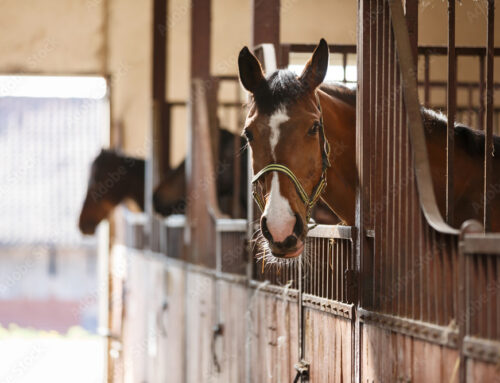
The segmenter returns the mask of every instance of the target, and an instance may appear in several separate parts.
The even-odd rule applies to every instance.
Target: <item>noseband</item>
[[[317,95],[317,103],[320,114],[319,129],[321,143],[322,167],[322,172],[321,177],[318,183],[313,189],[311,195],[309,196],[300,182],[291,169],[284,165],[283,164],[275,163],[270,164],[261,169],[252,179],[253,193],[253,197],[262,212],[264,211],[265,205],[262,189],[258,190],[258,181],[266,174],[270,172],[279,172],[285,174],[293,183],[300,198],[306,207],[306,219],[308,223],[312,213],[312,209],[319,199],[327,184],[327,169],[331,166],[329,158],[330,152],[330,147],[324,130],[322,109]]]

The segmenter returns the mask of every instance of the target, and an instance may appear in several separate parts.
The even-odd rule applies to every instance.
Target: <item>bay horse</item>
[[[261,233],[273,255],[280,258],[291,258],[299,256],[303,250],[311,208],[320,197],[341,220],[346,225],[355,225],[355,192],[358,181],[356,162],[356,91],[341,85],[322,85],[329,65],[329,52],[326,40],[322,39],[299,76],[286,69],[278,70],[265,77],[260,63],[246,46],[239,52],[238,62],[240,82],[250,95],[248,112],[242,134],[248,141],[252,154],[254,175],[254,196],[262,209],[260,224]],[[476,207],[482,202],[484,134],[458,124],[455,129],[455,166],[461,173],[455,184],[455,228],[469,218],[481,219],[482,211]],[[423,113],[427,144],[435,192],[441,212],[445,209],[445,177],[446,119],[425,109]],[[494,231],[500,231],[500,194],[495,191],[490,194],[490,203],[492,207],[492,227]],[[500,185],[499,160],[496,156],[493,162],[493,185]],[[500,138],[494,137],[495,150],[500,150]]]
[[[133,200],[141,210],[144,210],[144,186],[145,164],[144,159],[137,158],[123,155],[113,150],[104,150],[104,148],[94,160],[91,166],[88,188],[79,219],[79,226],[81,233],[89,235],[94,234],[97,226],[103,219],[107,218],[114,208],[123,201],[127,199]]]

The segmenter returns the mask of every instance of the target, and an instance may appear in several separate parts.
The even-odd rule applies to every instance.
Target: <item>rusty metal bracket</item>
[[[212,347],[212,351],[213,363],[218,374],[219,372],[220,374],[221,369],[216,350],[216,341],[217,337],[222,336],[224,332],[224,328],[223,324],[219,323],[217,323],[213,328]]]
[[[301,360],[301,361],[295,364],[294,367],[297,372],[297,373],[293,382],[293,383],[304,382],[309,381],[309,366],[310,366],[309,362],[307,362],[303,360]]]

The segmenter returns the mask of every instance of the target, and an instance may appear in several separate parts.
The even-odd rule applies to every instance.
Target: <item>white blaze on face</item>
[[[295,216],[287,199],[281,195],[278,173],[274,171],[269,195],[263,215],[267,218],[267,226],[275,242],[283,242],[288,236],[292,234],[295,223]],[[277,144],[279,140],[280,132],[280,125],[290,119],[283,107],[271,115],[269,122],[270,132],[269,139],[273,160],[276,161],[275,150]]]
[[[280,125],[285,122],[289,120],[289,116],[288,116],[285,108],[280,108],[270,116],[269,123],[270,131],[270,135],[269,137],[272,156],[274,161],[276,161],[275,154],[275,149],[277,144],[279,140],[280,132]]]

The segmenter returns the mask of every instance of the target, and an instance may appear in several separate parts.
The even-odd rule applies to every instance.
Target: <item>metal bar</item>
[[[451,227],[454,222],[454,169],[453,165],[454,161],[454,129],[456,102],[456,83],[457,79],[456,72],[455,30],[455,0],[448,0],[448,76],[447,99],[447,119],[448,117],[447,132],[446,159],[446,220]]]
[[[343,53],[342,56],[343,75],[343,81],[346,82],[347,82],[346,72],[347,64],[347,53]]]
[[[433,189],[424,131],[416,82],[414,67],[410,42],[408,36],[407,27],[401,4],[398,0],[389,0],[391,11],[391,16],[395,37],[397,44],[399,61],[403,76],[403,87],[407,110],[409,131],[411,137],[411,141],[414,148],[413,152],[415,163],[414,165],[421,207],[427,221],[433,228],[439,232],[457,235],[458,231],[449,226],[443,220],[437,204]]]
[[[470,88],[475,89],[480,87],[480,84],[478,82],[468,81],[457,81],[456,84],[457,89],[460,88]],[[432,81],[429,81],[429,84],[430,88],[436,87],[437,88],[447,88],[448,84],[446,81],[441,81],[436,80]],[[497,82],[493,84],[493,88],[496,90],[500,89],[500,83]],[[425,86],[425,82],[419,81],[418,84],[419,87]]]
[[[482,47],[466,47],[462,46],[460,47],[456,47],[456,55],[463,56],[486,56],[486,48]],[[448,54],[448,50],[446,46],[419,46],[418,49],[418,54],[423,54],[427,53],[433,55],[438,55],[445,56]],[[496,56],[500,55],[500,47],[496,47],[498,48],[494,48],[493,53]]]
[[[191,17],[191,78],[200,78],[206,80],[210,78],[211,29],[211,0],[192,0]]]
[[[424,103],[425,107],[429,108],[430,106],[430,65],[429,54],[426,53],[424,57]]]
[[[473,88],[474,87],[470,86],[468,88],[468,115],[467,113],[468,121],[468,125],[471,126],[473,125]]]
[[[380,105],[383,99],[383,86],[382,81],[383,73],[382,69],[383,67],[383,22],[382,18],[383,12],[383,1],[377,0],[377,6],[375,34],[376,38],[376,55],[374,64],[376,67],[375,84],[376,88],[375,111],[376,114],[375,118],[376,144],[375,150],[379,154],[383,147],[382,124],[383,126],[382,114],[380,110]],[[376,211],[374,215],[375,239],[374,264],[374,275],[373,279],[374,283],[373,292],[373,308],[380,308],[382,257],[383,251],[381,238],[383,233],[382,228],[382,221],[380,212]],[[375,175],[375,203],[378,207],[382,198],[382,173],[383,165],[381,156],[377,156]]]
[[[500,259],[500,235],[497,233],[492,234],[468,234],[464,236],[463,241],[463,250],[465,254],[473,255],[476,254],[490,254],[498,256]]]
[[[273,44],[277,54],[279,54],[280,38],[280,0],[271,0],[265,1],[253,0],[252,15],[253,16],[252,23],[252,46],[254,47],[260,44],[269,43]]]
[[[312,53],[317,45],[315,44],[280,44],[286,47],[290,53]],[[348,45],[338,44],[329,44],[329,50],[331,54],[338,53],[352,54],[356,54],[357,46],[349,44]]]
[[[492,162],[494,153],[493,134],[493,102],[494,92],[493,87],[494,65],[494,0],[488,0],[487,23],[487,45],[486,68],[486,115],[485,138],[484,178],[483,205],[484,208],[483,221],[484,230],[488,232],[491,228],[491,217],[490,202],[487,196],[491,186],[492,170]]]
[[[484,130],[484,125],[485,103],[485,55],[481,55],[479,58],[479,114],[478,116],[479,120],[477,125],[479,130]]]
[[[382,259],[380,273],[381,291],[382,297],[390,297],[391,273],[389,237],[391,230],[389,220],[390,209],[389,204],[389,182],[391,166],[390,162],[391,146],[390,142],[391,136],[389,117],[390,95],[389,91],[390,87],[390,62],[389,43],[390,28],[389,9],[385,1],[383,4],[383,18],[382,81],[382,91],[383,97],[381,101],[382,131],[382,180],[381,202],[383,207],[379,213],[382,217],[381,219],[382,244],[381,254]],[[388,299],[381,299],[380,303],[382,311],[388,311]]]
[[[417,320],[409,319],[367,310],[360,308],[358,310],[358,314],[362,322],[372,324],[378,327],[387,329],[394,332],[399,333],[421,339],[434,344],[438,344],[452,348],[456,348],[458,340],[458,333],[457,331],[446,326],[441,326],[434,324],[422,322]]]
[[[335,225],[323,225],[321,224],[309,230],[308,237],[328,238],[341,239],[352,239],[355,234],[355,228],[349,226]]]

